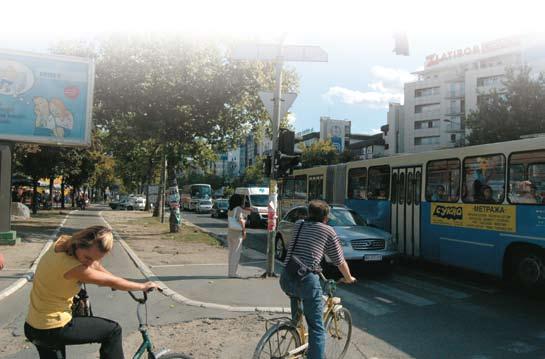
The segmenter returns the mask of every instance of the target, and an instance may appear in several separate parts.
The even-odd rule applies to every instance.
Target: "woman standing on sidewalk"
[[[243,201],[243,196],[234,193],[229,200],[228,223],[228,237],[227,235],[229,253],[228,264],[228,277],[233,278],[241,278],[237,273],[242,247],[242,242],[246,237],[246,229],[245,225],[246,221],[246,217],[243,207],[242,209]]]
[[[41,258],[34,277],[29,309],[25,324],[25,335],[37,348],[40,358],[57,358],[57,352],[62,352],[62,358],[66,358],[65,345],[100,343],[100,359],[123,359],[122,332],[118,323],[107,319],[96,317],[72,317],[71,311],[72,299],[78,292],[80,283],[91,283],[120,290],[149,291],[158,287],[154,282],[141,283],[133,282],[116,276],[105,269],[99,262],[113,248],[113,236],[111,230],[102,226],[93,226],[76,232],[72,235],[62,235]]]

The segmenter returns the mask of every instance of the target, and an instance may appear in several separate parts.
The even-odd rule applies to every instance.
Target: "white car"
[[[199,200],[195,207],[196,212],[199,213],[210,213],[210,212],[212,209],[212,201],[209,199],[203,199]]]

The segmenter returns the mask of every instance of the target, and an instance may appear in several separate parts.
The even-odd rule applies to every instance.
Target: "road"
[[[360,282],[350,287],[344,286],[338,292],[347,308],[351,309],[355,325],[365,330],[372,337],[376,358],[457,358],[480,359],[503,358],[545,358],[545,313],[542,301],[530,298],[513,290],[503,288],[500,282],[471,273],[427,265],[405,264],[397,267],[392,276],[381,276],[371,272],[366,268],[361,268],[356,272]],[[226,235],[227,219],[214,219],[209,215],[183,212],[184,218],[215,233]],[[245,246],[264,253],[266,249],[266,231],[262,229],[249,229]],[[357,343],[362,347],[369,343]]]

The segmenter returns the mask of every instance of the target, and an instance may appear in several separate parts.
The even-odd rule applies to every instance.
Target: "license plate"
[[[382,259],[382,255],[366,255],[364,258],[365,261],[381,261]]]

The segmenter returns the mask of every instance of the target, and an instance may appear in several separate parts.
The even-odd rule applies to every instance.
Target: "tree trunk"
[[[33,180],[33,188],[32,203],[31,205],[32,209],[32,213],[35,214],[37,213],[39,205],[39,203],[37,203],[37,194],[38,180]]]
[[[178,186],[175,172],[175,168],[174,161],[169,161],[168,172],[168,181],[169,187],[168,192],[168,200],[170,208],[169,225],[170,223],[170,233],[177,233],[180,231],[181,223],[180,202],[180,198]]]
[[[50,196],[48,202],[50,210],[51,209],[53,209],[53,200],[54,194],[53,196],[54,186],[54,178],[52,175],[49,179],[49,190]]]
[[[60,197],[61,205],[61,209],[65,209],[65,186],[64,177],[62,177],[61,184],[61,193]]]
[[[159,190],[158,197],[156,201],[156,203],[153,214],[154,217],[159,217],[164,209],[164,203],[163,201],[165,185],[165,173],[164,175],[165,169],[165,160],[164,156],[162,156],[161,177]]]

